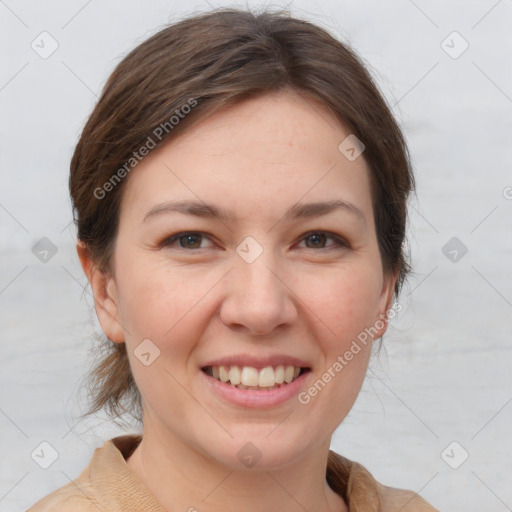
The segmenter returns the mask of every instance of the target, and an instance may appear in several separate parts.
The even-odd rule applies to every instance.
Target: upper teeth
[[[213,377],[223,382],[229,382],[233,385],[268,387],[272,387],[278,384],[289,383],[293,381],[299,375],[301,368],[299,367],[279,365],[275,367],[269,366],[263,368],[259,370],[257,368],[246,366],[242,367],[236,366],[226,366],[223,365],[211,367]]]

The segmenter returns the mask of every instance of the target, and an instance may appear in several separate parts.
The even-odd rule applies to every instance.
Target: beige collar
[[[106,506],[107,510],[129,512],[138,512],[142,510],[150,512],[166,512],[144,484],[128,466],[125,459],[131,455],[142,439],[142,435],[124,435],[109,440],[100,448],[96,449],[89,465],[84,472],[89,474],[90,481],[100,504]],[[413,504],[420,505],[415,499],[417,495],[409,491],[403,491],[381,486],[363,466],[331,451],[329,452],[326,479],[331,488],[343,497],[352,512],[388,511],[387,505],[400,503],[404,505],[403,512],[410,510],[434,510],[419,498],[428,508],[416,508]],[[397,491],[391,493],[391,497],[388,491]],[[389,498],[399,498],[397,501]]]

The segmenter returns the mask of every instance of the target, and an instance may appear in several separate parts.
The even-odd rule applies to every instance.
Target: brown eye
[[[320,231],[316,232],[312,232],[305,235],[302,240],[305,241],[307,248],[318,249],[328,249],[336,247],[348,247],[348,244],[340,237],[336,235]],[[334,244],[326,245],[327,240],[334,240]]]
[[[185,233],[178,233],[167,238],[159,245],[162,247],[170,248],[187,249],[201,249],[201,242],[208,239],[202,233],[196,232],[189,232]]]
[[[325,246],[325,243],[327,239],[327,236],[323,233],[317,233],[310,235],[305,238],[306,242],[306,246],[308,241],[311,243],[308,247],[313,248],[321,247]]]
[[[200,246],[202,238],[201,234],[187,234],[179,237],[178,239],[180,242],[180,246],[186,248],[196,248]]]

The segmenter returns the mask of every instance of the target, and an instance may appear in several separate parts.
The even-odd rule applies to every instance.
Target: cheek
[[[148,338],[154,340],[158,344],[166,340],[178,337],[184,326],[191,330],[191,319],[196,309],[200,309],[200,300],[207,287],[207,280],[190,275],[185,268],[168,268],[159,263],[140,263],[134,258],[116,261],[120,284],[120,314],[127,331],[127,342],[132,345],[139,343],[141,339]]]
[[[367,327],[373,324],[378,311],[379,276],[371,266],[362,268],[330,269],[325,275],[314,279],[304,278],[300,286],[302,292],[298,295],[305,298],[304,302],[314,312],[319,324],[323,325],[327,339],[332,338],[338,347],[340,343],[349,342]]]
[[[226,271],[222,268],[216,269],[206,266],[201,269],[195,266],[170,265],[168,260],[156,258],[146,264],[135,257],[115,261],[119,276],[118,281],[123,285],[120,289],[122,322],[126,332],[125,336],[127,348],[130,354],[132,370],[137,384],[143,393],[156,393],[160,382],[166,382],[173,386],[177,385],[165,370],[182,382],[197,364],[194,350],[205,332],[210,327],[217,303],[216,286]],[[150,340],[159,348],[159,356],[150,367],[144,367],[134,357],[137,348],[145,338]]]
[[[197,279],[178,269],[165,268],[161,265],[147,265],[139,264],[134,259],[131,263],[126,260],[117,262],[119,281],[123,285],[120,289],[120,312],[126,333],[125,339],[134,378],[146,404],[166,403],[172,400],[177,411],[180,402],[186,398],[178,382],[184,382],[187,372],[194,363],[189,357],[204,327],[205,317],[204,305],[201,298],[209,287],[205,278]],[[142,352],[138,347],[146,338],[152,341],[159,350],[157,358],[147,366],[139,360],[137,354]]]
[[[315,337],[323,356],[323,368],[319,369],[317,380],[302,394],[303,403],[307,403],[325,417],[326,423],[332,431],[337,427],[353,406],[365,378],[372,347],[371,337],[366,332],[374,323],[377,312],[377,301],[380,282],[378,273],[370,266],[365,267],[341,269],[329,272],[329,278],[321,280],[308,280],[304,282],[303,293],[307,304],[316,315],[309,315],[316,325]]]

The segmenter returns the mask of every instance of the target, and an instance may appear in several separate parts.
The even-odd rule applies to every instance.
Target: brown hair
[[[128,173],[135,164],[133,152],[147,145],[150,138],[159,145],[208,115],[230,105],[262,94],[289,89],[321,101],[365,145],[364,157],[371,171],[371,189],[377,237],[384,273],[399,273],[394,292],[397,297],[410,267],[404,255],[408,195],[415,185],[404,138],[390,110],[361,61],[350,48],[316,25],[290,16],[287,12],[263,12],[258,14],[243,10],[220,9],[185,19],[163,29],[132,50],[117,66],[107,81],[100,98],[85,126],[72,157],[69,184],[78,239],[85,243],[95,264],[106,273],[112,273],[111,260],[118,226],[120,201]],[[99,364],[92,370],[89,381],[92,404],[88,414],[104,408],[114,417],[128,411],[140,420],[141,406],[140,395],[132,376],[124,344],[106,342]],[[194,108],[184,109],[193,102]]]

